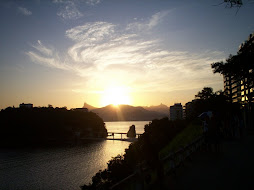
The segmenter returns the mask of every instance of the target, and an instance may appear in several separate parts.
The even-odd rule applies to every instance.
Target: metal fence
[[[132,174],[127,177],[116,184],[110,187],[111,190],[142,190],[151,189],[151,186],[161,177],[159,176],[158,175],[158,168],[149,168],[149,166],[146,166],[145,169],[141,167],[138,167],[136,171]],[[175,172],[177,168],[178,167],[188,158],[189,158],[191,154],[200,148],[204,143],[204,137],[200,136],[184,147],[180,148],[178,151],[170,153],[159,161],[162,165],[163,169],[163,175],[169,175]]]

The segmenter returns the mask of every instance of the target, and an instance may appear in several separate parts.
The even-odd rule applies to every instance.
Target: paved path
[[[184,190],[188,189],[199,190],[199,189],[206,190],[217,190],[221,189],[234,190],[253,190],[254,188],[254,132],[249,132],[245,136],[243,140],[239,141],[234,140],[230,141],[224,141],[223,144],[222,151],[218,153],[205,151],[196,153],[192,157],[192,161],[186,161],[184,166],[178,169],[176,177],[171,176],[166,178],[165,182],[167,185],[166,189],[175,190]]]

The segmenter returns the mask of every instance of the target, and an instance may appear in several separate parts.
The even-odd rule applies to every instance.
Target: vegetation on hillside
[[[197,93],[194,100],[187,105],[186,110],[188,118],[185,120],[181,120],[171,121],[166,118],[153,120],[152,122],[145,126],[144,130],[145,130],[144,134],[139,138],[137,142],[130,144],[129,148],[125,150],[125,154],[112,158],[108,163],[108,168],[102,171],[99,171],[92,179],[92,183],[81,187],[83,190],[90,189],[107,189],[131,174],[136,171],[139,166],[144,166],[149,168],[153,171],[157,171],[160,159],[172,152],[176,151],[180,148],[185,146],[200,136],[203,132],[201,121],[198,116],[203,112],[212,111],[215,113],[218,123],[223,120],[227,120],[227,114],[236,110],[238,110],[238,105],[232,105],[228,100],[226,96],[224,96],[222,92],[213,92],[213,89],[209,87],[204,87],[201,91]]]
[[[187,103],[186,108],[186,118],[189,122],[195,119],[201,114],[204,112],[211,111],[219,115],[226,115],[226,113],[237,112],[237,110],[239,110],[240,105],[238,104],[231,104],[227,96],[224,95],[222,91],[215,92],[214,93],[212,88],[208,87],[205,87],[195,95],[195,99],[191,102]]]
[[[82,190],[89,189],[107,189],[124,178],[133,173],[138,165],[144,164],[152,168],[156,168],[157,167],[159,151],[167,144],[180,132],[184,129],[186,125],[185,121],[181,120],[177,121],[171,121],[166,118],[158,120],[153,120],[152,122],[145,126],[145,131],[143,135],[139,138],[137,142],[130,144],[129,148],[125,150],[125,154],[123,156],[119,155],[111,159],[108,163],[108,168],[102,171],[99,171],[92,179],[92,184],[82,186]]]
[[[162,149],[159,154],[159,157],[162,159],[168,155],[170,153],[178,151],[180,148],[184,147],[188,144],[192,142],[196,139],[202,135],[203,131],[201,122],[199,122],[191,124],[187,127],[180,133],[175,136],[175,138],[173,138],[171,142]]]
[[[14,146],[23,145],[42,144],[52,142],[64,143],[65,142],[74,140],[77,133],[82,137],[107,137],[107,131],[105,127],[102,119],[94,113],[90,112],[85,112],[72,110],[68,110],[65,108],[55,108],[51,107],[33,108],[12,108],[10,107],[0,112],[0,119],[1,123],[0,128],[1,131],[0,136],[0,141],[2,146],[8,146],[12,145]]]

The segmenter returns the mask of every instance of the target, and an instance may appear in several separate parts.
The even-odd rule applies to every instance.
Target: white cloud
[[[78,19],[84,16],[83,15],[79,10],[78,8],[79,4],[79,1],[62,0],[54,0],[53,3],[61,5],[57,13],[58,16],[65,20],[71,20]]]
[[[86,42],[88,45],[92,43],[97,42],[104,39],[108,37],[112,34],[114,33],[114,25],[110,23],[102,22],[96,22],[92,23],[88,23],[84,25],[75,27],[71,29],[66,31],[66,36],[75,41],[79,41]]]
[[[148,26],[150,27],[148,28],[152,28],[154,27],[160,23],[164,17],[168,15],[169,11],[162,11],[160,12],[159,12],[153,15],[149,21]]]
[[[52,2],[60,5],[60,7],[57,13],[58,16],[65,20],[73,20],[78,19],[84,16],[84,15],[81,11],[80,13],[79,7],[80,7],[85,4],[92,6],[96,5],[102,2],[100,1],[102,0],[53,0]]]
[[[137,22],[131,23],[127,26],[127,30],[134,31],[144,31],[152,29],[162,22],[163,18],[168,15],[170,11],[168,10],[164,11],[162,11],[154,14],[150,19],[146,20],[136,21],[139,19],[135,18],[133,19]]]
[[[64,61],[60,60],[60,58],[57,52],[52,48],[51,48],[44,46],[40,40],[38,40],[36,45],[32,45],[33,48],[37,50],[38,51],[29,51],[25,53],[30,57],[30,58],[33,62],[41,64],[49,67],[61,69],[66,70],[72,70],[71,66],[67,64],[66,65]]]
[[[22,7],[18,7],[18,9],[19,13],[24,14],[22,15],[28,16],[32,15],[32,12],[27,9],[28,8]]]
[[[53,54],[53,50],[44,46],[40,40],[38,40],[36,45],[31,45],[32,47],[36,49],[41,53],[47,56],[52,56]]]
[[[66,36],[73,41],[73,45],[67,49],[67,54],[63,52],[64,60],[60,59],[59,53],[54,48],[50,48],[43,45],[41,41],[31,47],[35,49],[26,53],[34,62],[51,67],[70,71],[87,78],[87,85],[91,87],[101,87],[111,83],[121,83],[127,86],[132,86],[133,89],[144,91],[155,90],[168,91],[195,88],[199,88],[211,84],[217,83],[221,80],[218,76],[214,76],[209,65],[213,62],[219,61],[225,57],[224,52],[205,51],[197,53],[192,53],[185,51],[171,51],[161,48],[161,41],[157,39],[150,40],[146,40],[142,37],[144,30],[133,34],[129,29],[129,25],[125,29],[119,30],[119,26],[106,22],[93,22],[72,28],[66,31]],[[149,27],[155,27],[165,15],[167,13],[157,13],[145,25]]]
[[[51,2],[56,3],[65,3],[67,1],[65,0],[54,0]]]
[[[101,3],[101,0],[86,0],[86,2],[88,5],[92,5],[93,6],[97,4]]]

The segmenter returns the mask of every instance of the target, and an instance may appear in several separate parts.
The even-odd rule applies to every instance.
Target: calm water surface
[[[23,189],[32,190],[36,189],[41,190],[53,190],[57,189],[70,190],[80,190],[79,186],[91,182],[91,178],[98,170],[107,168],[107,162],[113,157],[119,154],[123,154],[125,149],[129,146],[130,142],[106,140],[107,141],[90,141],[82,145],[71,147],[37,148],[39,149],[27,149],[11,150],[5,149],[0,150],[0,189]],[[144,133],[144,125],[149,123],[149,121],[134,121],[132,122],[106,122],[107,129],[111,132],[127,132],[130,125],[135,124],[137,133]]]

